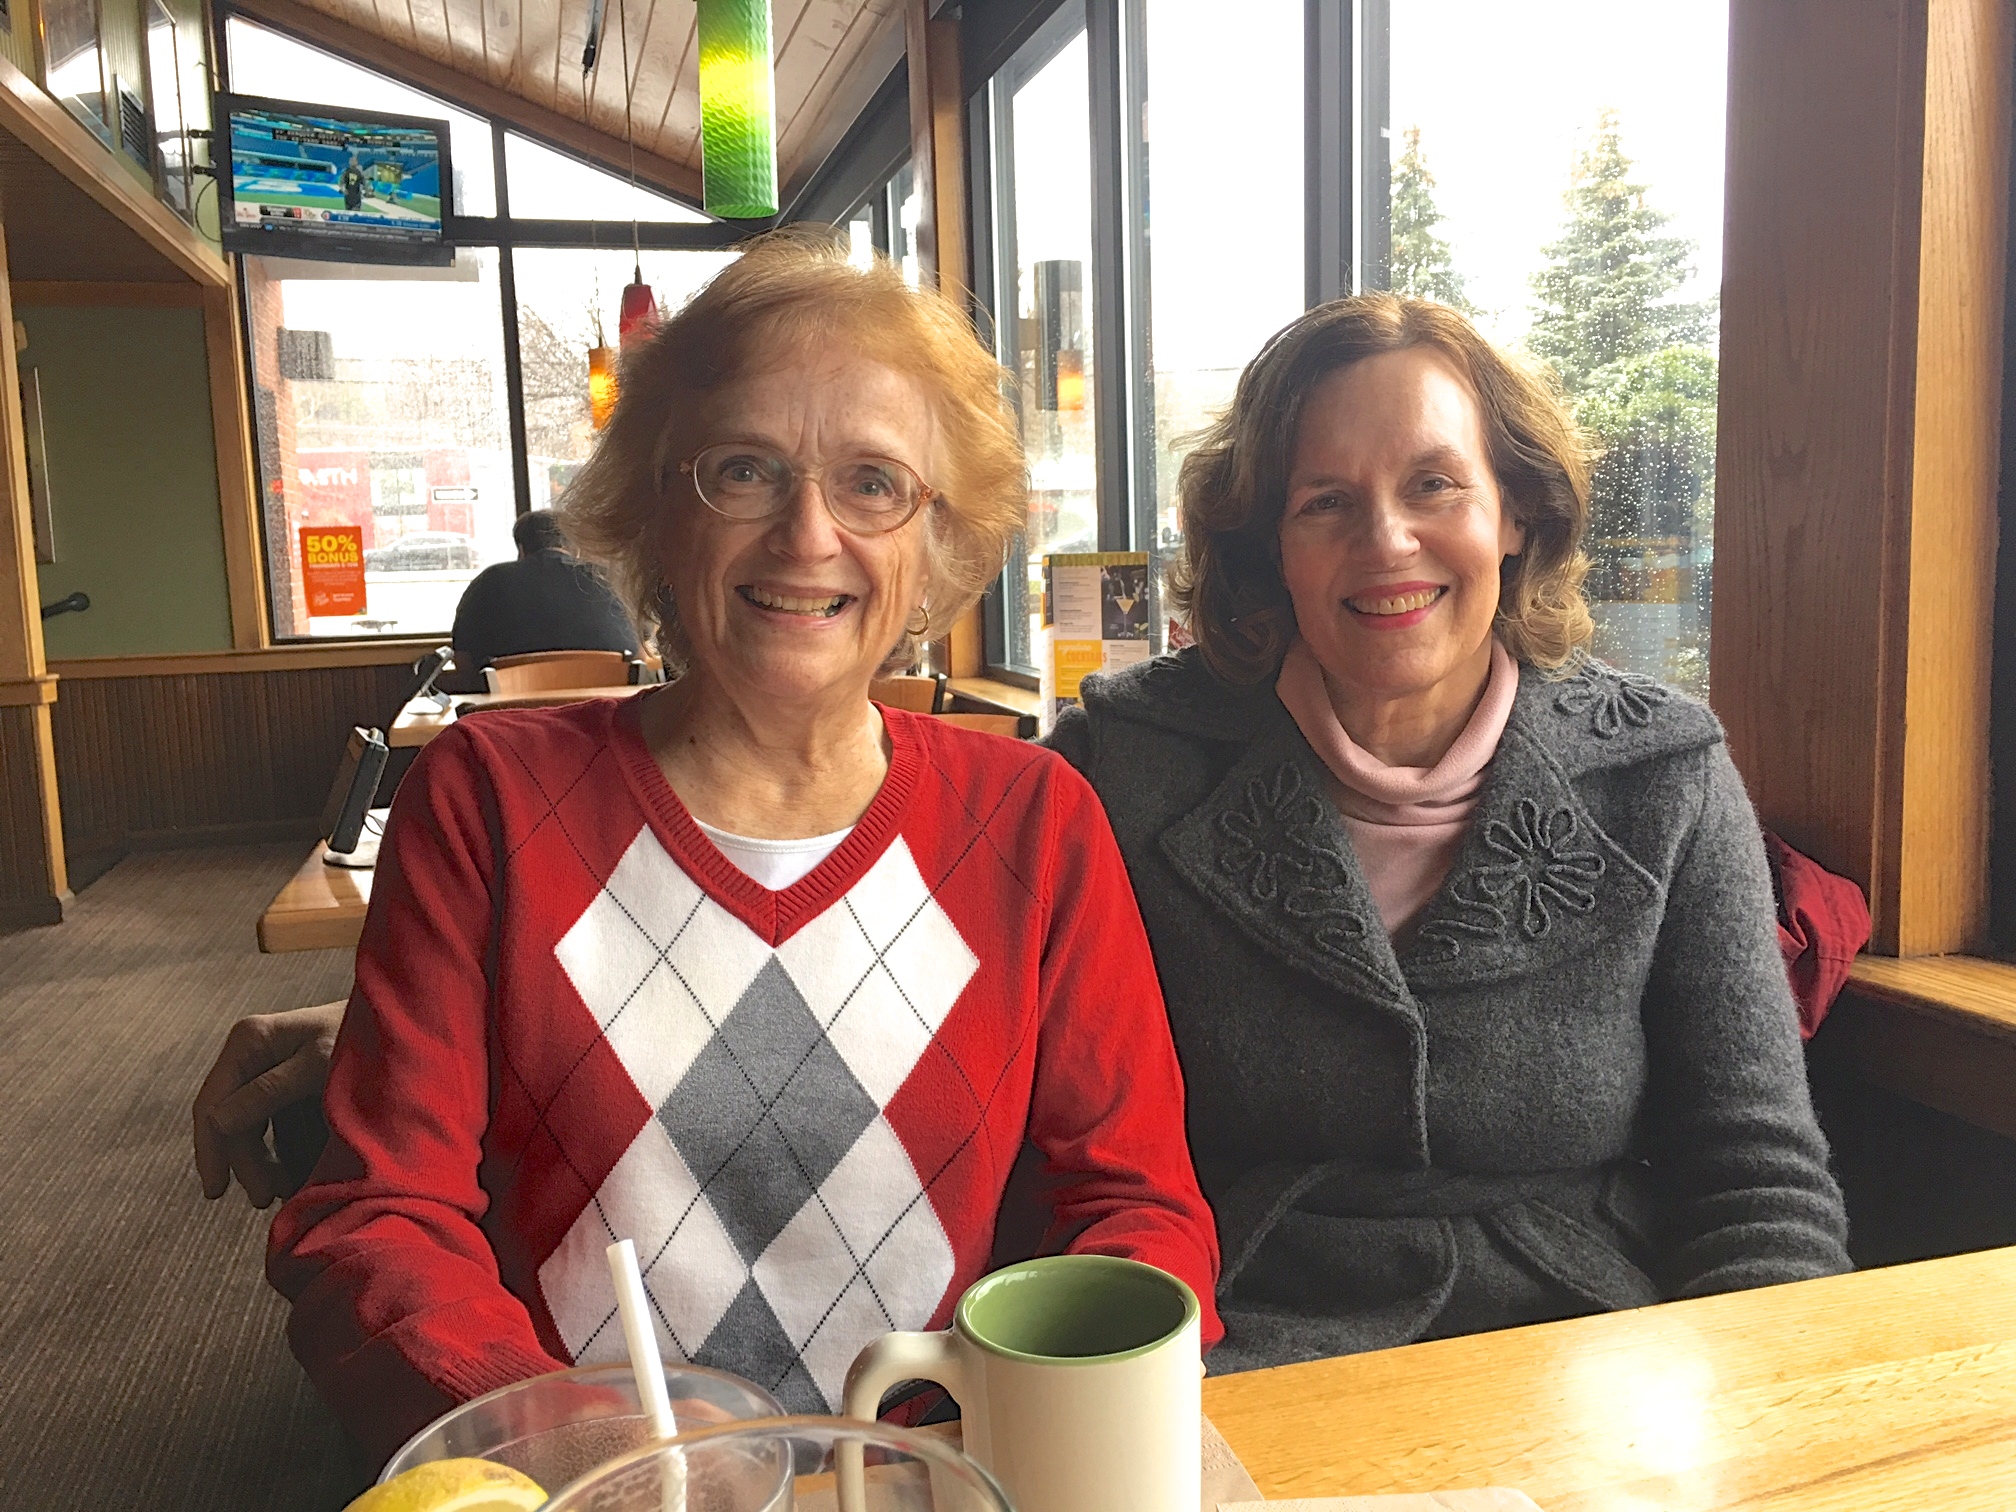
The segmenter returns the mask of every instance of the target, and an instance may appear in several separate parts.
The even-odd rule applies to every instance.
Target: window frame
[[[997,357],[1012,366],[1013,353],[1003,353],[1002,313],[1015,299],[1011,98],[1015,89],[1083,29],[1087,38],[1092,166],[1092,328],[1095,353],[1121,355],[1118,363],[1103,359],[1093,397],[1099,551],[1157,551],[1155,450],[1153,381],[1148,346],[1151,288],[1146,219],[1147,144],[1142,128],[1149,87],[1146,70],[1146,0],[1060,0],[1006,60],[976,86],[968,101],[967,125],[975,314],[984,329],[991,326]],[[1358,288],[1360,205],[1371,203],[1377,166],[1361,157],[1384,159],[1385,88],[1360,89],[1353,59],[1386,67],[1385,20],[1390,0],[1304,0],[1305,309]],[[1033,689],[1037,669],[1009,661],[1011,617],[1027,611],[1016,594],[1018,563],[1010,563],[991,587],[982,605],[983,664],[990,680]],[[1158,576],[1150,622],[1162,619]],[[1363,120],[1353,120],[1353,101],[1361,101]]]

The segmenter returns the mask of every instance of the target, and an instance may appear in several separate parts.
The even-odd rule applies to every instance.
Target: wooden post
[[[1974,951],[1987,941],[1988,730],[2012,54],[2011,0],[1734,0],[1732,8],[1711,696],[1765,823],[1870,893],[1877,952],[1908,955]]]
[[[58,799],[49,706],[56,697],[55,679],[47,675],[41,629],[11,288],[6,271],[5,224],[0,222],[0,927],[60,922],[69,894]]]
[[[905,34],[908,69],[913,171],[921,207],[917,234],[919,257],[927,278],[964,304],[970,285],[964,96],[961,82],[959,22],[929,18],[930,0],[905,0]]]

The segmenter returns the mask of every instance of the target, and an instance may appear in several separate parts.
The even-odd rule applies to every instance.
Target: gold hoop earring
[[[927,638],[930,629],[931,621],[927,602],[918,606],[918,611],[923,617],[924,622],[921,628],[912,628],[906,623],[906,634],[919,639]]]

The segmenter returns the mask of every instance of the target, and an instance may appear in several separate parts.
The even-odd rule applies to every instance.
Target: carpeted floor
[[[154,1512],[310,1512],[342,1507],[366,1480],[345,1438],[306,1382],[284,1343],[284,1307],[260,1274],[267,1215],[254,1212],[236,1189],[218,1204],[203,1201],[190,1157],[189,1101],[229,1025],[242,1014],[327,1000],[348,990],[349,952],[259,955],[253,921],[300,859],[300,844],[134,855],[82,893],[64,925],[0,936],[0,1505],[13,1507],[139,1509]]]

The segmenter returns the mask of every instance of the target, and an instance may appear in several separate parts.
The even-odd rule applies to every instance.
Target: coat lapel
[[[1263,948],[1340,991],[1405,1020],[1418,1037],[1423,1024],[1340,819],[1325,789],[1318,760],[1277,702],[1239,759],[1201,803],[1162,831],[1161,848],[1177,871]]]
[[[1583,713],[1555,708],[1563,690],[1528,669],[1457,859],[1419,919],[1404,957],[1405,978],[1418,989],[1442,988],[1470,981],[1511,979],[1579,956],[1657,903],[1660,889],[1654,877],[1595,823],[1558,756],[1568,731],[1548,726]],[[1575,741],[1565,742],[1572,760]]]

